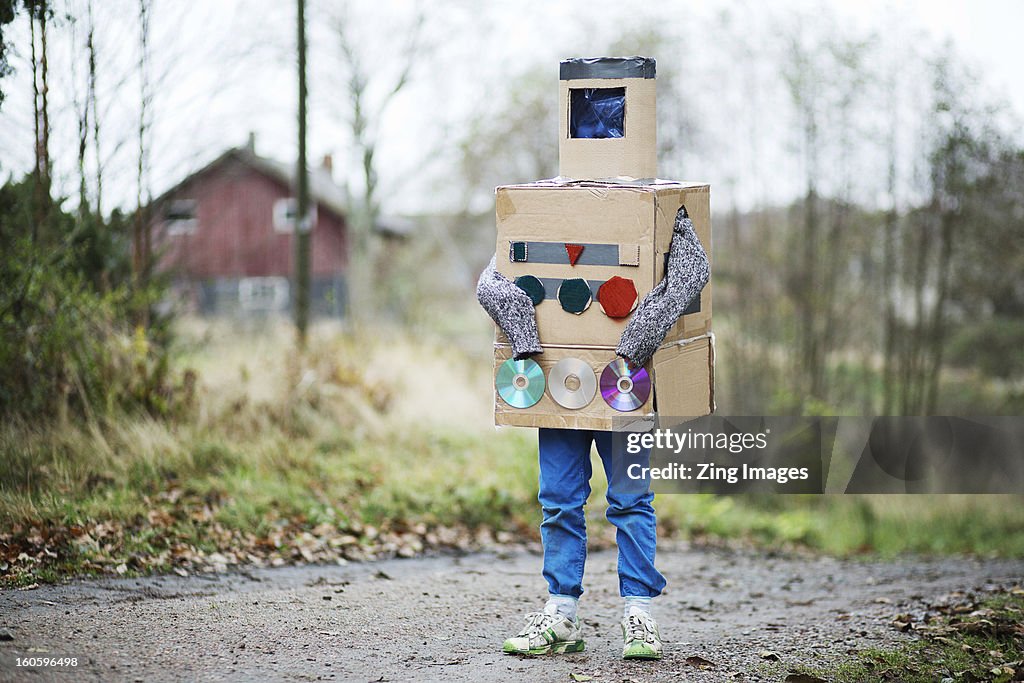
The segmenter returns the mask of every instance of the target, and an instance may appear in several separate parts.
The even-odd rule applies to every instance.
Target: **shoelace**
[[[648,620],[635,615],[630,615],[627,620],[627,641],[638,640],[653,644],[655,641],[653,627],[649,625]]]
[[[526,625],[518,635],[525,637],[535,637],[548,628],[556,621],[558,615],[554,615],[543,612],[534,612],[526,615]]]

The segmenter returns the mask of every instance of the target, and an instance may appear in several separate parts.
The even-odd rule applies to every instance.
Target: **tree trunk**
[[[147,142],[148,131],[149,87],[149,0],[139,0],[140,44],[139,74],[140,80],[140,102],[138,136],[137,181],[136,210],[134,224],[134,246],[133,271],[136,288],[144,287],[149,276],[151,247],[148,215],[147,184],[148,157]],[[138,310],[138,324],[148,328],[149,320],[149,306],[143,303]]]
[[[940,246],[937,279],[937,295],[932,314],[930,339],[931,343],[930,364],[926,377],[924,406],[927,414],[934,414],[937,408],[940,379],[943,360],[946,334],[945,307],[949,297],[949,286],[956,218],[952,211],[945,211],[941,219]]]
[[[43,183],[43,198],[47,216],[52,195],[51,164],[49,153],[49,142],[50,128],[48,103],[49,97],[47,18],[48,9],[45,2],[41,4],[39,19],[40,31],[40,61],[41,83],[41,129],[40,134],[41,168]]]
[[[818,289],[819,283],[817,262],[819,253],[818,240],[819,227],[818,202],[816,190],[812,180],[808,187],[804,210],[803,247],[804,291],[797,295],[800,303],[801,335],[802,354],[798,362],[804,363],[804,373],[809,398],[822,399],[820,381],[820,349],[815,320],[819,302]]]
[[[50,163],[48,150],[49,134],[48,91],[48,67],[46,21],[47,9],[45,3],[41,3],[29,10],[31,46],[30,51],[33,88],[34,164],[32,177],[33,189],[32,197],[33,209],[32,238],[36,239],[48,221],[50,205]]]
[[[914,263],[912,283],[915,301],[915,318],[914,327],[909,337],[905,353],[903,357],[901,415],[921,415],[923,408],[923,364],[922,357],[929,328],[925,304],[925,300],[928,283],[928,259],[930,254],[929,225],[933,211],[917,218],[916,242],[913,255]]]
[[[826,401],[829,397],[829,385],[827,379],[828,362],[831,351],[838,345],[836,340],[838,321],[835,303],[840,279],[845,261],[850,257],[844,242],[848,230],[849,206],[845,199],[837,204],[833,203],[827,241],[824,252],[819,260],[818,309],[815,319],[817,323],[816,334],[819,353],[819,364],[816,370],[816,397]]]
[[[91,107],[89,101],[89,88],[85,89],[84,99],[81,98],[79,88],[80,82],[77,65],[78,44],[76,27],[72,23],[72,34],[73,40],[72,53],[75,57],[72,66],[73,92],[73,102],[77,120],[78,148],[77,162],[79,177],[79,197],[78,214],[79,224],[82,224],[90,212],[88,192],[88,181],[86,167],[86,160],[88,148],[89,126],[89,115]]]
[[[29,10],[30,34],[31,45],[30,52],[33,97],[34,163],[32,174],[32,237],[34,241],[38,235],[39,227],[43,221],[42,180],[40,169],[42,156],[40,144],[40,114],[39,67],[37,54],[36,23],[34,12]]]
[[[96,166],[95,211],[96,216],[102,219],[102,161],[100,143],[100,126],[97,97],[97,58],[95,44],[95,25],[92,0],[88,1],[88,21],[89,25],[87,38],[88,66],[89,75],[88,80],[88,102],[91,106],[93,146]]]
[[[893,412],[895,400],[895,374],[897,347],[897,324],[894,298],[895,294],[893,285],[895,272],[895,245],[897,218],[897,212],[895,206],[886,212],[883,237],[882,292],[884,304],[883,341],[882,415],[889,415]],[[890,192],[894,186],[890,182]]]

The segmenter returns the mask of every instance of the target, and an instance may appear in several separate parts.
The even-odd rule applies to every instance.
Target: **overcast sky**
[[[652,2],[627,17],[621,2],[553,2],[526,0],[485,3],[455,0],[446,3],[425,3],[433,59],[418,70],[413,83],[376,124],[381,130],[380,168],[385,189],[393,192],[384,205],[390,212],[420,212],[445,209],[444,174],[460,124],[507,79],[534,64],[550,64],[552,98],[557,91],[557,61],[567,56],[597,56],[622,33],[661,25],[706,53],[717,37],[700,33],[725,11],[754,26],[770,11],[776,19],[787,12],[816,14],[821,3],[795,0],[765,10],[759,2]],[[153,76],[161,84],[153,104],[152,189],[155,195],[230,146],[243,144],[250,129],[258,135],[258,152],[284,161],[295,157],[294,7],[271,0],[212,0],[203,4],[176,0],[153,0]],[[1024,43],[1019,34],[1024,22],[1024,2],[1017,0],[952,1],[948,0],[830,2],[838,21],[901,40],[952,41],[958,53],[976,70],[991,100],[1005,100],[1024,120]],[[135,1],[111,0],[97,3],[98,42],[105,65],[101,96],[109,127],[104,144],[108,204],[134,201],[133,151],[139,84],[131,74],[138,52]],[[312,81],[311,158],[333,153],[340,181],[358,162],[350,153],[344,120],[348,113],[343,80],[335,65],[335,42],[331,20],[341,3],[330,0],[309,0]],[[357,43],[365,59],[378,65],[385,84],[414,5],[411,0],[352,2],[351,21],[358,29]],[[82,79],[84,64],[71,57],[70,40],[53,46],[53,154],[61,189],[74,192],[76,136],[71,77]],[[21,174],[31,166],[31,100],[26,65],[15,55],[16,74],[2,83],[9,96],[0,115],[0,174]],[[707,149],[717,141],[711,135],[699,152],[687,157],[686,177],[722,182],[714,162],[727,148]],[[713,121],[717,100],[742,99],[746,94],[713,91],[704,82],[703,92],[693,93],[694,111]],[[729,65],[705,63],[691,49],[684,69],[729,69]],[[25,27],[21,21],[10,34],[19,53],[26,54]],[[674,54],[661,54],[658,62],[671,64]],[[783,165],[778,174],[785,177],[795,171]]]
[[[913,0],[907,3],[912,9],[910,14],[936,36],[951,39],[963,55],[978,66],[994,89],[1005,94],[1018,113],[1024,113],[1024,42],[1021,38],[1021,28],[1024,24],[1024,3],[1019,0],[983,0],[974,2],[947,0]],[[869,19],[888,3],[883,0],[866,0],[862,2],[842,3]]]

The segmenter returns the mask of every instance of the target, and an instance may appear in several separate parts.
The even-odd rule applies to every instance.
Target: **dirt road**
[[[538,555],[521,552],[264,570],[228,575],[90,581],[0,593],[0,680],[139,680],[534,681],[572,681],[571,673],[595,681],[780,681],[794,665],[840,660],[853,650],[891,643],[907,637],[888,624],[895,612],[920,610],[920,600],[994,583],[1019,583],[1024,575],[1024,560],[914,560],[889,563],[778,556],[755,551],[732,551],[678,546],[659,549],[659,565],[670,587],[654,604],[668,652],[658,663],[621,661],[620,609],[613,552],[592,553],[587,564],[587,591],[580,605],[587,650],[580,654],[530,659],[500,654],[502,638],[519,628],[522,613],[540,607],[545,596]],[[15,667],[15,656],[78,656],[78,668],[28,670]],[[761,656],[766,650],[779,654],[777,663]],[[701,670],[697,656],[713,664]]]

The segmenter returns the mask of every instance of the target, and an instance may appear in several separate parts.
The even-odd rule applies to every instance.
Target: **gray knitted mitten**
[[[682,315],[694,297],[698,295],[710,278],[710,268],[708,258],[694,230],[693,225],[684,207],[680,207],[675,220],[666,273],[662,281],[646,295],[635,311],[620,338],[616,353],[636,365],[643,365],[651,358],[671,328]]]
[[[515,360],[520,360],[543,352],[536,325],[534,306],[529,296],[509,279],[496,270],[496,255],[480,276],[476,290],[478,301],[509,339]]]

